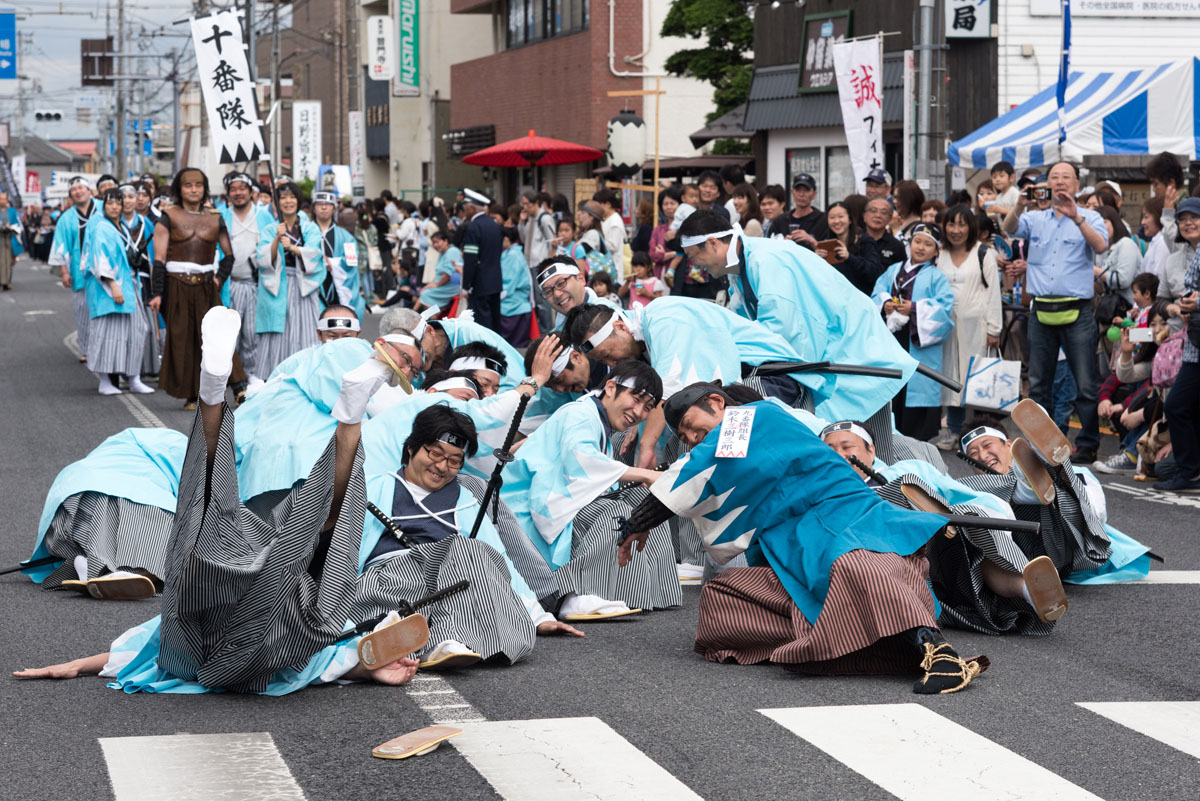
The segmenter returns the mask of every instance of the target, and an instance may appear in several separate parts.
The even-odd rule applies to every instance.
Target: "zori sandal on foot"
[[[1038,499],[1042,505],[1052,504],[1056,496],[1056,492],[1053,478],[1045,466],[1038,457],[1033,448],[1024,438],[1019,438],[1013,441],[1011,448],[1013,468],[1019,472],[1019,479],[1023,479]]]
[[[419,670],[448,670],[465,668],[478,663],[482,659],[481,655],[468,649],[460,643],[449,641],[440,644],[419,663]]]
[[[360,663],[368,669],[380,668],[419,650],[429,643],[429,632],[426,618],[420,614],[414,614],[380,627],[360,639],[357,648]]]
[[[154,583],[146,576],[130,574],[111,574],[88,580],[87,585],[87,592],[91,597],[101,600],[137,600],[151,598],[155,595]]]
[[[429,726],[397,737],[378,746],[372,750],[372,756],[383,759],[403,759],[432,752],[447,740],[463,733],[462,729],[449,726]]]
[[[1042,407],[1033,400],[1028,398],[1017,403],[1011,413],[1011,419],[1037,453],[1047,462],[1055,466],[1059,466],[1066,462],[1071,452],[1070,442]]]
[[[70,590],[78,593],[82,595],[89,595],[88,582],[84,581],[69,579],[71,580],[63,580],[55,589],[56,591],[61,590]]]
[[[1023,568],[1022,572],[1029,595],[1039,619],[1045,622],[1052,622],[1062,617],[1068,609],[1068,601],[1058,572],[1050,558],[1043,555],[1032,560]]]

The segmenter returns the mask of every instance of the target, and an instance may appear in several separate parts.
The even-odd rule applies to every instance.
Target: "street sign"
[[[418,3],[414,0],[400,0],[397,16],[399,52],[399,70],[393,92],[394,96],[420,96],[420,24]]]
[[[17,80],[16,46],[17,42],[16,23],[16,16],[14,12],[0,12],[0,80]]]
[[[368,78],[375,80],[391,80],[394,75],[395,66],[393,24],[392,19],[388,16],[370,16],[367,21],[367,47],[370,57],[368,68]]]
[[[95,94],[90,95],[77,95],[73,106],[77,109],[89,109],[93,110],[106,108],[109,104],[103,95]]]

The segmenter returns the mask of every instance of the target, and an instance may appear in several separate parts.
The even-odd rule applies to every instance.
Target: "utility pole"
[[[181,115],[181,95],[183,86],[179,78],[180,55],[173,49],[170,54],[172,61],[172,70],[171,77],[173,92],[173,166],[173,174],[177,174],[182,167],[182,138]]]
[[[26,133],[25,126],[27,110],[26,103],[26,94],[24,88],[24,82],[27,76],[22,72],[24,68],[24,47],[30,35],[18,31],[17,73],[17,97],[18,103],[16,147],[14,149],[14,154],[18,155],[25,152],[25,145],[24,140]],[[25,188],[21,187],[21,192]]]
[[[256,34],[255,30],[256,20],[256,0],[247,0],[246,5],[246,22],[248,57],[248,62],[256,81],[258,77],[258,70],[256,56]]]
[[[118,56],[115,67],[118,74],[116,82],[116,111],[117,115],[116,148],[116,174],[119,181],[124,181],[127,175],[126,152],[126,116],[124,82],[121,77],[121,73],[125,70],[124,63],[119,56],[123,54],[124,38],[124,15],[125,5],[124,0],[117,0],[117,32],[114,40],[116,45],[115,50]]]
[[[930,178],[929,160],[931,131],[931,111],[930,107],[932,90],[932,57],[934,26],[934,15],[936,0],[920,0],[920,45],[918,59],[918,97],[917,101],[918,117],[917,152],[916,156],[917,166],[916,176],[923,178]]]
[[[271,64],[271,99],[273,104],[278,103],[271,125],[270,136],[271,140],[270,153],[272,174],[278,175],[280,171],[280,160],[282,116],[282,104],[279,67],[280,59],[279,2],[275,0],[272,4],[272,41]]]

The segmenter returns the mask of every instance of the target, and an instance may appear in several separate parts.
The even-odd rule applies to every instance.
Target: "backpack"
[[[1153,386],[1161,388],[1168,388],[1173,384],[1180,370],[1182,362],[1182,349],[1185,332],[1181,330],[1173,333],[1159,346],[1153,358],[1151,379]]]
[[[615,287],[621,283],[621,277],[616,266],[612,255],[608,253],[603,237],[600,236],[600,249],[595,249],[584,243],[580,242],[585,252],[585,258],[588,264],[590,274],[594,275],[599,271],[607,273],[613,280]]]

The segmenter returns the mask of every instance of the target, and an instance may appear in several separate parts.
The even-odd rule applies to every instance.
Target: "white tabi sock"
[[[343,375],[341,392],[337,401],[331,411],[331,415],[340,422],[350,424],[360,423],[372,395],[386,383],[392,372],[391,368],[371,356],[361,365]]]
[[[1011,468],[1015,475],[1016,479],[1016,484],[1011,501],[1015,504],[1030,505],[1040,505],[1041,501],[1030,485],[1026,478],[1014,462]]]
[[[130,391],[137,394],[153,394],[155,390],[144,383],[138,375],[132,375],[128,377]]]
[[[1029,592],[1028,587],[1025,583],[1022,583],[1021,588],[1022,596],[1027,602],[1030,606],[1036,608]]]
[[[121,394],[120,389],[114,385],[106,373],[97,374],[99,379],[98,393],[102,395],[112,395]]]
[[[596,595],[580,595],[572,593],[564,598],[559,608],[559,618],[564,619],[570,615],[603,614],[621,611],[627,611],[629,607],[624,602],[608,600]]]
[[[88,561],[85,555],[77,555],[73,561],[73,566],[77,574],[79,580],[85,582],[88,580]]]
[[[224,401],[225,391],[232,370],[234,354],[241,323],[240,313],[232,309],[218,306],[208,309],[201,323],[202,345],[199,396],[200,401],[208,405],[219,405]]]

